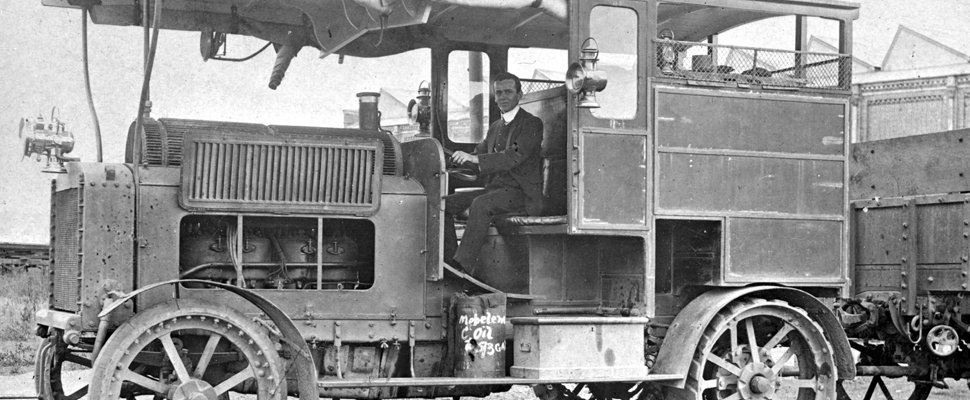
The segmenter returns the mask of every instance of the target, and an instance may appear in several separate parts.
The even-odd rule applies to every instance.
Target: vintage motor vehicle
[[[543,399],[846,399],[841,382],[862,375],[914,378],[919,399],[946,378],[967,378],[967,326],[968,182],[947,176],[947,184],[888,195],[887,166],[862,161],[867,154],[890,159],[896,146],[850,151],[849,132],[852,27],[860,6],[835,0],[42,0],[48,6],[77,8],[97,24],[145,27],[146,77],[124,164],[70,161],[56,141],[33,151],[48,154],[59,174],[51,186],[50,308],[38,312],[37,391],[43,399],[127,399],[146,394],[168,399],[227,399],[230,393],[254,393],[258,399],[481,397],[527,384]],[[202,57],[215,58],[226,39],[240,34],[268,41],[278,53],[268,86],[278,88],[296,51],[308,47],[324,56],[381,59],[419,50],[432,71],[409,109],[416,133],[391,132],[382,125],[378,93],[361,92],[356,127],[328,128],[150,117],[147,89],[159,30],[201,31]],[[523,107],[544,121],[544,189],[548,206],[544,216],[496,215],[478,266],[469,274],[443,264],[443,195],[476,185],[474,172],[447,165],[445,153],[471,149],[500,111],[487,100],[489,76],[514,68],[523,53],[561,56],[560,74],[523,76]],[[726,31],[774,17],[788,17],[794,24],[790,50],[729,45]],[[838,39],[838,51],[808,52],[807,22],[828,24]],[[92,369],[88,386],[65,393],[62,375],[69,364]]]

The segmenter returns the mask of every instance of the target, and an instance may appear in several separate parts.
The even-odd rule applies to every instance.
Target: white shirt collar
[[[509,111],[502,114],[502,118],[505,124],[508,124],[514,120],[514,119],[517,115],[520,109],[518,105]]]

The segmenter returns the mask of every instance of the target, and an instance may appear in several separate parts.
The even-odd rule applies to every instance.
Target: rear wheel
[[[716,316],[706,330],[695,351],[685,389],[669,389],[666,398],[700,400],[828,400],[836,398],[836,375],[833,351],[820,326],[811,319],[805,311],[782,301],[751,298],[733,302]]]
[[[154,394],[165,398],[210,400],[225,399],[230,390],[257,393],[257,400],[284,399],[286,394],[285,372],[276,348],[277,343],[268,336],[266,329],[236,310],[195,300],[179,299],[154,307],[138,314],[111,335],[95,363],[90,392],[92,398],[112,400],[142,394]]]

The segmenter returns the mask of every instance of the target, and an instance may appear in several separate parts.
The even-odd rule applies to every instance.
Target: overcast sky
[[[356,92],[378,90],[383,87],[416,88],[420,81],[431,78],[429,64],[408,56],[379,61],[348,58],[340,65],[335,58],[319,59],[315,50],[306,47],[293,62],[282,85],[275,92],[266,88],[274,56],[270,49],[247,63],[203,62],[199,54],[198,34],[162,31],[152,84],[153,116],[315,126],[342,126],[341,109],[356,107]],[[20,161],[23,144],[17,137],[18,122],[22,117],[35,118],[41,113],[47,118],[56,105],[61,119],[78,140],[73,154],[85,161],[95,161],[93,126],[85,98],[81,58],[81,11],[41,6],[41,0],[0,0],[0,154],[0,242],[44,243],[48,241],[50,182],[52,175],[40,173],[44,163]],[[104,138],[104,161],[121,163],[126,132],[135,114],[142,74],[142,28],[88,25],[93,93]],[[957,0],[863,0],[862,16],[855,24],[855,40],[864,44],[866,61],[879,65],[899,23],[905,24],[946,42],[970,40],[966,21],[970,19],[970,2]],[[229,37],[229,56],[245,56],[264,44],[249,38]],[[755,32],[752,41],[764,40],[764,32]]]

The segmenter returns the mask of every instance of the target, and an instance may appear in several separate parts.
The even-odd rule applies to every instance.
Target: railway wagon
[[[261,399],[478,397],[527,384],[543,399],[588,397],[625,399],[845,399],[840,382],[863,374],[943,378],[967,370],[900,367],[914,353],[938,367],[955,356],[927,353],[923,344],[897,358],[868,356],[858,368],[851,347],[882,355],[892,329],[872,316],[893,309],[892,320],[922,333],[943,323],[910,323],[931,310],[926,292],[887,278],[875,296],[860,280],[895,267],[854,258],[851,222],[859,220],[858,203],[850,203],[849,94],[852,28],[860,6],[834,0],[539,0],[324,0],[200,1],[43,0],[44,5],[78,8],[96,24],[143,27],[145,42],[145,80],[124,163],[71,161],[53,140],[45,150],[58,174],[51,188],[51,307],[38,313],[37,389],[42,398],[118,398],[225,399],[232,393],[250,393]],[[430,70],[408,110],[414,134],[394,134],[381,123],[380,93],[362,86],[352,127],[333,128],[151,117],[150,86],[157,37],[162,30],[199,32],[202,59],[230,61],[220,52],[227,39],[241,35],[266,41],[276,52],[268,87],[307,83],[285,75],[291,60],[304,47],[325,57],[382,62],[389,74],[422,63]],[[446,152],[471,150],[500,111],[488,98],[490,75],[552,58],[559,74],[536,68],[523,81],[522,107],[543,120],[544,215],[495,215],[477,264],[465,272],[443,263],[443,195],[479,185],[473,172],[446,165]],[[776,16],[793,22],[792,50],[729,45],[728,32]],[[808,22],[828,25],[840,41],[835,53],[807,52]],[[65,394],[62,376],[66,363],[92,369],[89,385]],[[951,307],[945,323],[959,327],[966,317]]]
[[[966,379],[970,360],[961,353],[966,347],[968,328],[966,315],[968,262],[970,254],[970,177],[970,129],[952,131],[859,143],[851,146],[851,183],[853,238],[852,250],[853,298],[840,303],[839,312],[853,345],[860,353],[858,369],[889,377],[906,376],[917,382],[911,399],[926,399],[933,387],[948,387],[943,378]],[[878,377],[872,382],[886,390]]]

